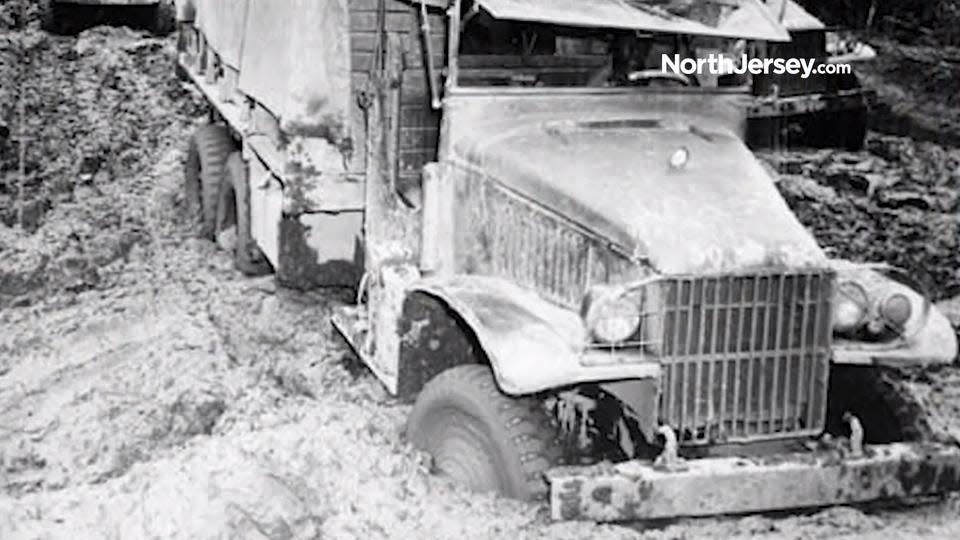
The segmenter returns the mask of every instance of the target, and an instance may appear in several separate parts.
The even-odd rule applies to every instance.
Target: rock
[[[924,210],[929,210],[934,209],[934,203],[929,196],[914,192],[904,191],[884,191],[877,194],[876,200],[879,205],[890,208],[900,208],[909,207]]]

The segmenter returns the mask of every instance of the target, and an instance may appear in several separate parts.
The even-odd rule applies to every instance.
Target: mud
[[[47,293],[74,292],[110,286],[112,270],[128,258],[132,247],[149,242],[150,233],[137,201],[151,189],[147,174],[160,150],[182,145],[186,127],[200,110],[201,101],[178,84],[173,76],[172,40],[160,40],[123,28],[100,28],[89,30],[74,38],[51,36],[32,26],[28,30],[4,33],[0,41],[0,79],[14,83],[0,85],[0,125],[8,126],[11,135],[0,140],[0,305],[27,305]]]
[[[36,84],[61,89],[36,100],[46,139],[33,155],[35,183],[18,192],[11,161],[3,161],[0,195],[8,201],[45,201],[34,227],[0,226],[0,538],[562,538],[848,538],[959,537],[960,526],[955,499],[757,516],[620,525],[549,521],[544,507],[465,492],[428,472],[428,460],[405,443],[401,435],[409,407],[391,398],[333,334],[327,319],[330,307],[352,300],[347,292],[306,293],[279,288],[271,278],[246,279],[234,270],[229,256],[187,229],[180,180],[187,133],[202,118],[196,97],[170,81],[173,42],[126,30],[99,28],[75,38],[26,35],[43,43],[36,53],[54,64]],[[896,241],[869,242],[890,227],[875,223],[868,210],[886,208],[864,192],[818,173],[844,156],[812,153],[796,158],[781,184],[822,238],[862,238],[853,254],[867,259],[892,255]],[[899,235],[941,277],[958,268],[945,236],[911,236]],[[952,180],[928,182],[929,171],[908,172],[938,151],[906,164],[884,157],[873,147],[858,158],[883,158],[876,166],[923,195],[919,186],[956,186]],[[922,215],[900,207],[913,221],[948,220],[950,195],[944,191]],[[90,142],[103,160],[88,182],[76,160]],[[101,98],[88,97],[111,72],[130,93],[112,93],[108,84]],[[118,110],[105,98],[130,102]]]
[[[778,188],[798,217],[831,256],[862,262],[883,262],[902,268],[919,281],[930,297],[936,300],[953,297],[960,293],[960,212],[960,149],[889,135],[869,133],[865,150],[858,152],[831,150],[801,150],[759,153],[776,176]]]

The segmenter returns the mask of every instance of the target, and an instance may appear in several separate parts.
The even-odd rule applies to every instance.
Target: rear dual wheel
[[[234,152],[227,158],[222,180],[219,187],[216,211],[216,221],[217,241],[226,251],[232,251],[235,267],[246,275],[253,276],[270,274],[272,270],[268,261],[252,237],[250,188],[247,176],[247,167],[239,152]]]
[[[189,140],[184,178],[185,182],[184,189],[188,218],[194,224],[199,226],[201,238],[220,242],[226,250],[232,251],[235,265],[240,271],[248,275],[262,275],[271,272],[270,266],[252,238],[250,219],[250,196],[246,166],[228,129],[221,125],[207,125],[199,127]]]
[[[185,193],[188,217],[192,224],[199,225],[201,237],[212,240],[215,232],[217,201],[219,188],[224,176],[227,159],[237,148],[226,126],[210,124],[199,127],[189,139],[185,172]]]

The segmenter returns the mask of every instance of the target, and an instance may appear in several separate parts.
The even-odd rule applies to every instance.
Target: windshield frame
[[[463,0],[450,0],[447,8],[448,26],[446,64],[444,71],[443,92],[444,96],[451,95],[555,95],[559,94],[574,95],[611,95],[657,93],[662,93],[664,89],[640,86],[483,86],[460,85],[460,49]],[[749,86],[712,87],[692,86],[671,87],[670,92],[696,94],[740,94],[749,93]],[[473,2],[473,9],[481,9],[479,2]]]

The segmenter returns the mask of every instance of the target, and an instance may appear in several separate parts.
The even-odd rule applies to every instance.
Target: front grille
[[[607,246],[572,226],[560,218],[475,173],[459,184],[457,195],[460,202],[456,216],[457,239],[454,252],[460,272],[501,277],[535,290],[549,300],[571,309],[579,309],[582,298],[592,283],[611,283],[634,266],[626,259],[616,254]]]
[[[661,419],[678,430],[682,441],[688,444],[701,444],[820,434],[824,426],[830,353],[830,301],[832,294],[833,275],[823,270],[772,274],[685,278],[671,278],[658,282],[662,322],[658,347],[663,368],[660,402]]]

